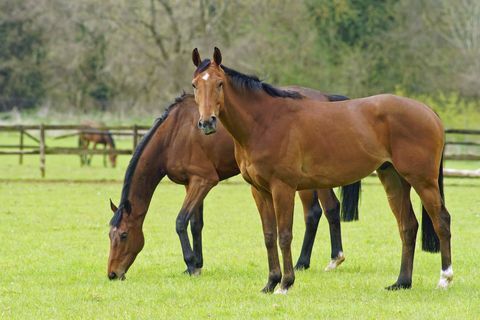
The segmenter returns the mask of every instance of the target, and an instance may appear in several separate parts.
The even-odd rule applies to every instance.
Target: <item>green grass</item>
[[[276,318],[293,319],[320,318],[409,319],[442,318],[473,319],[480,315],[480,247],[478,243],[480,231],[480,181],[472,179],[447,179],[445,188],[447,205],[452,216],[452,247],[455,276],[453,286],[447,291],[435,289],[440,269],[440,255],[421,252],[418,243],[412,290],[389,292],[382,288],[396,281],[400,262],[400,242],[395,221],[390,211],[382,188],[375,177],[364,181],[360,222],[341,224],[346,261],[337,271],[328,274],[322,270],[329,261],[330,250],[327,222],[322,217],[309,271],[296,272],[296,283],[287,296],[265,295],[259,292],[266,282],[267,262],[260,222],[248,185],[241,183],[222,183],[210,193],[205,203],[204,252],[205,265],[201,277],[191,277],[181,274],[185,268],[175,227],[175,219],[184,197],[184,187],[163,181],[158,187],[144,225],[146,245],[122,283],[107,280],[106,271],[109,246],[108,223],[111,216],[108,203],[110,197],[117,203],[121,191],[123,175],[129,157],[122,157],[118,169],[104,169],[98,157],[92,168],[80,168],[76,156],[47,156],[47,182],[21,180],[38,177],[37,156],[30,156],[22,167],[18,165],[16,157],[0,157],[1,182],[0,187],[0,233],[2,240],[0,263],[0,319],[163,319]],[[304,228],[299,200],[296,205],[293,248],[294,260],[299,256]],[[114,179],[115,182],[89,183],[87,179]],[[82,183],[67,182],[71,180],[87,180]],[[419,207],[418,199],[414,197],[415,208]],[[52,184],[53,179],[65,180]]]

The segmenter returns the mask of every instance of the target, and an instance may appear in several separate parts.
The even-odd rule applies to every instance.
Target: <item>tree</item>
[[[45,94],[44,79],[41,67],[45,57],[44,37],[43,29],[36,24],[36,16],[23,13],[25,2],[7,1],[0,4],[0,111],[6,111],[15,107],[20,108],[31,108],[40,104]]]

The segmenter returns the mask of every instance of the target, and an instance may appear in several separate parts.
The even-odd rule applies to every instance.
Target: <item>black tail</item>
[[[435,253],[440,251],[440,245],[438,237],[435,232],[432,222],[426,210],[422,204],[422,249],[423,251]],[[444,198],[443,175],[443,153],[440,164],[438,183],[442,201],[444,204]]]
[[[342,204],[341,211],[341,219],[344,221],[351,221],[359,219],[359,210],[358,208],[361,190],[361,180],[354,183],[346,186],[341,187],[341,200]]]

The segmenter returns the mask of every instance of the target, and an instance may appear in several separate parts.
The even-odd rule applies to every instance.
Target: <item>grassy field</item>
[[[259,292],[266,282],[267,264],[260,221],[248,187],[238,178],[233,178],[234,183],[222,183],[210,193],[205,205],[204,250],[205,265],[201,277],[191,277],[181,274],[185,268],[175,227],[175,219],[184,196],[184,187],[163,181],[157,189],[144,225],[146,245],[123,282],[109,282],[106,272],[109,245],[108,222],[111,216],[107,199],[118,201],[128,156],[121,157],[117,169],[104,169],[97,155],[91,168],[80,168],[78,158],[73,156],[47,156],[47,181],[39,181],[38,156],[25,157],[25,165],[19,166],[17,157],[0,157],[0,233],[2,240],[0,255],[0,319],[162,319],[277,318],[291,319],[320,318],[391,319],[475,319],[480,315],[480,244],[480,181],[471,179],[447,179],[445,188],[447,205],[452,216],[452,240],[454,284],[448,291],[435,289],[440,269],[440,255],[421,252],[418,242],[412,291],[388,292],[382,288],[395,282],[399,268],[401,247],[396,225],[382,188],[375,177],[364,180],[360,222],[342,224],[344,248],[347,260],[336,272],[327,273],[322,270],[329,260],[330,249],[327,222],[322,218],[312,258],[311,269],[296,274],[296,283],[287,296],[265,295]],[[304,228],[301,207],[296,205],[293,247],[294,260],[299,255]],[[452,167],[479,168],[478,164],[455,162]],[[420,206],[415,196],[415,209]]]

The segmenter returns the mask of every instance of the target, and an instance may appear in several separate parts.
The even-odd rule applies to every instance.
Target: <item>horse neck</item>
[[[145,217],[154,192],[157,186],[166,174],[165,161],[166,145],[167,147],[166,139],[171,134],[163,134],[165,130],[164,131],[161,124],[150,140],[144,148],[139,158],[130,182],[130,189],[128,195],[128,199],[132,207],[132,218],[137,219],[142,223]]]
[[[224,88],[224,106],[222,111],[220,112],[219,117],[225,127],[237,142],[243,145],[247,144],[251,138],[251,134],[253,125],[261,125],[265,121],[266,111],[265,107],[262,102],[264,99],[260,93],[244,91],[234,88],[230,85],[226,85]]]
[[[109,135],[107,135],[105,141],[106,139],[106,142],[109,147],[109,149],[113,150],[114,148],[115,150],[115,146],[113,142],[113,138]]]

